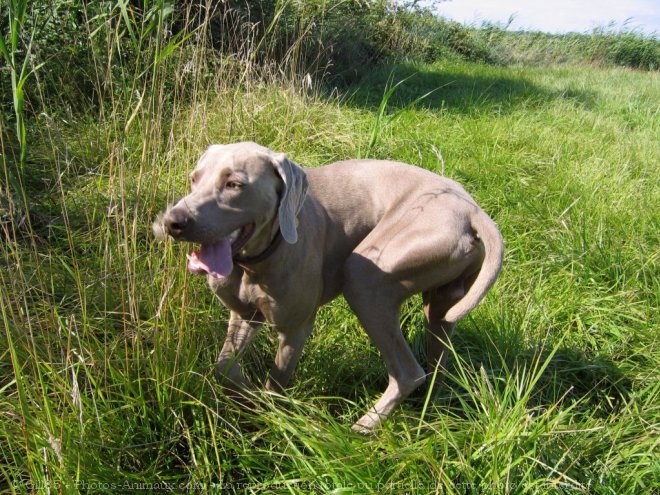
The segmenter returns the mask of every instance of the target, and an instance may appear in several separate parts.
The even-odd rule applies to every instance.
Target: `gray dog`
[[[188,257],[190,271],[207,274],[209,285],[231,311],[227,336],[218,361],[218,370],[228,387],[249,387],[238,364],[242,354],[265,320],[279,333],[279,347],[265,388],[276,391],[287,385],[312,329],[318,308],[342,293],[385,361],[390,382],[383,394],[352,428],[368,433],[426,379],[426,374],[415,359],[402,334],[399,323],[399,310],[402,302],[414,294],[423,293],[424,312],[428,323],[428,368],[431,372],[441,365],[454,324],[476,306],[497,278],[502,263],[503,243],[497,226],[458,183],[413,166],[390,161],[350,160],[305,170],[283,155],[251,142],[212,146],[203,154],[191,176],[191,191],[154,224],[154,233],[202,245]]]

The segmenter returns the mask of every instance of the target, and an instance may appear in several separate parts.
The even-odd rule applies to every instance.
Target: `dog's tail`
[[[483,244],[485,249],[485,256],[480,271],[472,285],[462,299],[448,310],[444,319],[448,322],[453,323],[459,320],[469,313],[481,300],[495,281],[501,268],[504,250],[503,239],[495,223],[482,211],[480,210],[469,219],[472,227]]]

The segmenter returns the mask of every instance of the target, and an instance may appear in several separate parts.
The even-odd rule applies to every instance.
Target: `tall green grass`
[[[595,29],[590,33],[551,34],[539,32],[511,32],[497,26],[487,25],[483,29],[475,30],[475,36],[489,47],[491,59],[506,64],[520,64],[541,66],[551,64],[584,64],[600,66],[619,66],[657,71],[660,67],[660,40],[657,33],[646,34],[628,29],[624,26],[620,29],[600,27]]]
[[[302,68],[303,51],[281,65],[252,56],[258,46],[276,48],[272,38],[238,36],[243,49],[220,54],[210,48],[217,20],[190,9],[183,34],[168,34],[176,19],[166,3],[154,3],[139,14],[120,1],[104,10],[82,10],[91,42],[71,48],[90,70],[77,91],[68,75],[47,68],[81,69],[72,59],[32,59],[36,71],[23,73],[25,137],[21,139],[12,98],[0,114],[2,174],[0,269],[0,487],[3,492],[126,492],[135,489],[250,493],[652,493],[656,488],[660,408],[658,379],[658,173],[658,74],[610,68],[508,68],[457,61],[376,67],[360,83],[330,92]],[[228,316],[200,278],[185,272],[185,245],[155,243],[148,228],[157,212],[184,191],[187,173],[209,142],[259,141],[310,167],[357,156],[399,159],[459,179],[499,224],[507,244],[506,267],[489,296],[456,330],[448,372],[435,393],[420,390],[372,437],[353,434],[349,427],[388,383],[382,361],[342,299],[322,309],[290,390],[282,396],[257,392],[251,409],[242,408],[224,396],[212,373]],[[20,68],[30,39],[39,40],[58,24],[47,14],[28,10],[10,70]],[[262,383],[274,351],[274,337],[266,328],[244,360],[248,376]],[[401,322],[416,356],[424,360],[424,330],[419,299],[410,300],[402,309]],[[5,179],[22,168],[25,180],[17,187]],[[54,94],[57,85],[69,87],[71,94]]]

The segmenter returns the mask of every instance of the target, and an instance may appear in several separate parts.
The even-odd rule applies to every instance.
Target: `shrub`
[[[605,66],[615,65],[647,70],[657,70],[660,66],[660,41],[656,34],[649,35],[628,31],[609,31],[604,28],[599,28],[588,34],[573,33],[561,34],[553,34],[538,32],[509,32],[495,25],[487,24],[479,31],[489,47],[494,60],[499,63],[508,64],[540,65],[557,64],[589,64]]]
[[[651,70],[655,70],[660,68],[660,40],[655,36],[645,36],[631,32],[627,32],[609,37],[609,41],[608,58],[611,63],[618,65]]]

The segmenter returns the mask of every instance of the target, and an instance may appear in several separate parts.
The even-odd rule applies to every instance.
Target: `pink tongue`
[[[233,267],[231,242],[226,238],[218,242],[202,246],[200,251],[194,251],[188,257],[188,268],[191,272],[198,273],[207,273],[217,278],[222,278],[228,276],[232,271]]]

